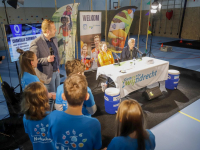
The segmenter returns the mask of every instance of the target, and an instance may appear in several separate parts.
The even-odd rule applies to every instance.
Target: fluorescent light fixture
[[[158,10],[159,9],[160,10],[162,6],[159,2]]]
[[[154,9],[158,9],[157,8],[159,4],[158,1],[155,1],[153,2],[151,7]]]
[[[155,9],[151,9],[151,13],[156,13],[158,11]]]

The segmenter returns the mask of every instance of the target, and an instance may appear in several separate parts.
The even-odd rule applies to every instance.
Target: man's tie
[[[133,59],[132,56],[132,51],[134,50],[130,50],[131,59]]]

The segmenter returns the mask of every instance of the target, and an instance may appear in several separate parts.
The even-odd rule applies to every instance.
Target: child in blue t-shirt
[[[149,130],[145,130],[143,126],[143,113],[141,107],[137,101],[133,100],[124,100],[119,106],[116,118],[117,122],[117,128],[118,126],[116,137],[114,137],[109,145],[108,144],[107,150],[129,150],[133,149],[138,150],[154,150],[155,148],[155,137],[153,133]]]
[[[67,76],[70,76],[74,74],[82,74],[84,76],[85,67],[84,63],[77,59],[74,60],[66,62],[65,67]],[[89,99],[84,101],[82,111],[83,115],[91,116],[92,115],[96,112],[97,109],[95,104],[94,97],[92,93],[90,88],[88,87],[87,86],[87,91],[89,94]],[[62,99],[62,93],[64,93],[63,86],[63,84],[61,84],[57,89],[55,105],[56,110],[64,111],[67,110],[68,106],[67,105],[67,101]]]
[[[53,150],[54,148],[53,143],[51,138],[47,137],[47,133],[49,125],[50,109],[47,90],[43,83],[39,82],[33,82],[28,85],[24,90],[23,97],[21,105],[21,109],[24,114],[23,120],[25,132],[28,134],[33,146],[33,150]]]
[[[35,72],[34,68],[36,68],[38,63],[37,57],[34,52],[30,51],[24,51],[20,49],[17,49],[17,52],[20,53],[19,62],[21,71],[20,75],[21,73],[21,80],[22,90],[24,90],[26,86],[33,82],[40,82],[39,78],[36,76],[36,72]],[[54,98],[53,97],[51,93],[48,93],[48,97],[50,98]]]
[[[55,145],[55,149],[63,150],[66,149],[89,150],[100,149],[102,145],[101,138],[101,126],[99,121],[95,118],[90,117],[83,115],[82,110],[83,105],[85,100],[89,99],[89,95],[87,92],[87,82],[85,76],[77,74],[73,74],[65,80],[64,85],[64,92],[62,95],[62,99],[65,100],[67,99],[68,105],[68,107],[66,111],[60,111],[56,110],[51,113],[50,116],[49,128],[48,133],[48,137],[52,138],[53,141]]]

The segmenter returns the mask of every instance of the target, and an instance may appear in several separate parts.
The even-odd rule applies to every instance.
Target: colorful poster
[[[99,44],[101,40],[101,12],[80,12],[80,30],[81,48],[81,58],[82,62],[84,62],[86,66],[86,70],[96,69],[98,66],[98,60],[99,48]]]
[[[129,32],[134,16],[134,13],[137,8],[138,7],[132,6],[126,6],[128,7],[123,7],[117,10],[116,13],[113,18],[110,24],[110,26],[108,34],[108,41],[110,45],[109,49],[113,52],[117,53],[121,53],[122,49],[123,50],[127,36]]]
[[[53,14],[52,19],[54,22],[57,30],[56,35],[58,42],[59,54],[61,59],[61,63],[59,64],[65,64],[66,61],[75,59],[75,39],[76,35],[77,19],[77,15],[79,3],[75,3],[73,4],[69,4],[64,6],[60,8]]]

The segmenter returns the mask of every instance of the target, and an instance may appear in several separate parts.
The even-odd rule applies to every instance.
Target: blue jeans
[[[53,72],[51,82],[49,84],[45,84],[46,88],[47,88],[48,92],[56,92],[57,90],[57,88],[60,84],[60,74],[57,70],[56,72]]]

